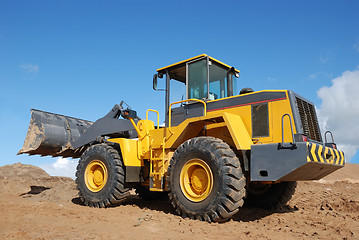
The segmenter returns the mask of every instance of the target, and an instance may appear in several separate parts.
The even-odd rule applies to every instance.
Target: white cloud
[[[325,52],[320,55],[319,59],[322,64],[324,64],[330,61],[332,57],[332,53],[329,51],[327,52]]]
[[[79,161],[75,160],[66,158],[59,157],[53,163],[49,164],[44,164],[40,166],[43,169],[48,173],[53,176],[60,176],[69,177],[75,179],[76,168]]]
[[[327,73],[327,72],[318,71],[314,73],[309,75],[309,79],[315,80],[318,79],[328,79],[333,77],[332,74]]]
[[[273,77],[269,77],[266,79],[270,82],[277,82],[278,81],[277,78]]]
[[[318,73],[312,73],[314,74],[310,74],[309,77],[311,79],[317,79]]]
[[[340,149],[344,150],[347,162],[355,155],[359,148],[359,70],[355,70],[353,71],[346,71],[340,76],[332,80],[332,85],[328,87],[326,86],[319,89],[317,93],[322,102],[318,112],[322,131],[330,130],[334,134],[334,139]]]
[[[27,72],[32,74],[36,74],[39,70],[39,66],[38,65],[28,64],[23,64],[19,67],[22,69]]]
[[[356,42],[353,46],[353,48],[359,52],[359,40],[358,38]]]

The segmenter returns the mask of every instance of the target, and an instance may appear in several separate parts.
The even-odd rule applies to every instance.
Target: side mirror
[[[159,73],[158,74],[154,74],[153,77],[153,89],[157,91],[163,91],[166,89],[157,89],[157,82],[158,78],[162,78],[163,76],[163,74]]]
[[[158,77],[157,74],[154,74],[153,77],[153,89],[156,90],[157,90],[157,81]]]
[[[239,76],[239,73],[236,72],[234,67],[231,67],[231,69],[229,71],[233,73],[233,75],[237,78],[239,78],[240,74]]]

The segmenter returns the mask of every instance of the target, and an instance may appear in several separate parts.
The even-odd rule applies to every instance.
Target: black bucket
[[[20,154],[26,153],[32,155],[50,156],[57,157],[55,156],[72,157],[79,157],[81,153],[80,152],[76,153],[73,148],[71,143],[77,140],[93,123],[93,122],[66,116],[56,114],[33,109],[31,111],[31,119],[27,134],[22,149],[17,153]]]

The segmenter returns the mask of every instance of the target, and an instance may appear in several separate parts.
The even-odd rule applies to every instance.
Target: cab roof
[[[159,73],[166,74],[167,70],[168,71],[172,79],[175,79],[179,81],[184,82],[186,81],[186,65],[187,63],[198,59],[207,57],[212,61],[227,69],[231,69],[232,67],[216,59],[205,54],[201,54],[201,55],[196,56],[179,62],[162,68],[157,69],[158,74]],[[240,71],[234,68],[235,72],[239,73]]]

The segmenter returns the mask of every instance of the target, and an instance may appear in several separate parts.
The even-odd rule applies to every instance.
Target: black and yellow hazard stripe
[[[311,143],[307,142],[308,151],[307,162],[318,162],[323,163],[340,165],[344,165],[345,161],[344,160],[344,154],[342,151],[327,147],[324,146],[319,144]]]

